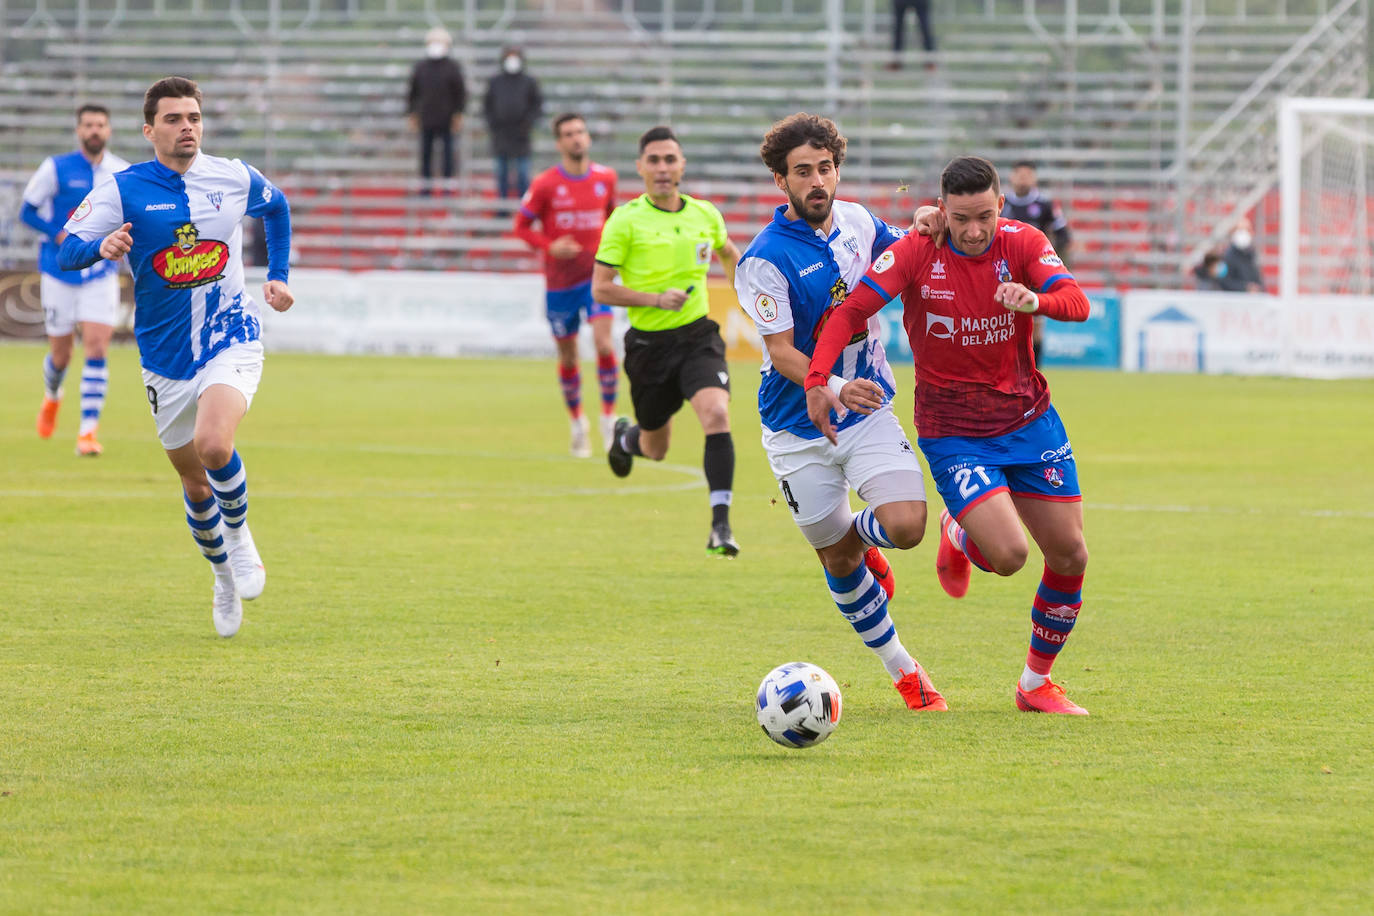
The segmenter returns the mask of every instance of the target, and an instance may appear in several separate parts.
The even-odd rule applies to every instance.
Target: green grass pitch
[[[789,519],[758,446],[754,366],[735,367],[737,561],[708,559],[700,428],[680,414],[668,460],[615,480],[601,459],[570,459],[552,362],[273,356],[238,442],[249,473],[252,523],[270,578],[234,640],[216,638],[209,617],[211,574],[187,533],[175,479],[155,441],[132,350],[115,351],[101,459],[75,458],[76,376],[52,441],[35,438],[41,348],[0,346],[0,909],[4,912],[531,912],[618,913],[1367,912],[1374,895],[1374,383],[1050,371],[1051,383],[1079,457],[1091,554],[1082,618],[1055,671],[1090,719],[1018,714],[1011,693],[1024,658],[1038,557],[1012,579],[977,578],[966,600],[946,599],[934,579],[932,540],[896,556],[898,630],[949,700],[951,712],[914,717],[830,602],[816,561]],[[803,752],[773,746],[754,724],[753,691],[770,667],[794,659],[822,664],[844,687],[844,719],[828,743]],[[910,369],[900,368],[899,416],[910,419]]]

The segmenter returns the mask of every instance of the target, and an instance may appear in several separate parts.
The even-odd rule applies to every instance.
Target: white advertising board
[[[356,354],[458,356],[481,355],[553,355],[554,347],[545,313],[544,280],[540,274],[452,273],[413,271],[377,271],[352,273],[332,270],[292,269],[289,283],[296,302],[287,313],[277,313],[263,304],[263,341],[269,350]],[[249,269],[250,289],[260,301],[265,269]]]
[[[1328,296],[1301,296],[1289,301],[1268,295],[1174,291],[1131,291],[1124,296],[1122,310],[1122,368],[1128,371],[1196,372],[1220,374],[1267,374],[1327,378],[1374,376],[1374,299]]]

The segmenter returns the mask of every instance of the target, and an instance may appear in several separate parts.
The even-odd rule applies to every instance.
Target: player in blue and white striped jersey
[[[241,601],[257,598],[265,586],[265,570],[246,522],[248,485],[233,437],[256,391],[263,370],[259,307],[245,288],[241,250],[243,216],[263,217],[270,263],[263,298],[274,309],[285,312],[294,302],[287,283],[290,236],[289,206],[283,194],[250,165],[201,153],[201,93],[194,81],[169,76],[150,87],[144,99],[144,136],[153,144],[155,159],[133,165],[90,193],[65,223],[68,234],[59,251],[59,265],[68,271],[128,255],[135,285],[135,330],[147,393],[161,442],[181,480],[191,532],[216,573],[212,619],[221,636],[234,636],[242,620]]]
[[[832,445],[808,419],[803,381],[820,332],[829,314],[904,232],[885,223],[859,204],[834,199],[847,143],[831,120],[802,112],[776,123],[764,139],[759,153],[788,199],[742,255],[734,277],[739,302],[755,322],[766,346],[758,398],[764,450],[795,522],[820,558],[833,600],[860,637],[881,660],[909,709],[942,711],[947,706],[922,668],[902,645],[887,609],[895,588],[894,576],[879,547],[909,549],[919,543],[925,531],[926,509],[922,476],[917,459],[889,405],[896,386],[881,343],[881,330],[876,318],[848,344],[834,366],[831,384],[848,411],[837,419],[838,445]],[[848,504],[851,486],[868,505],[856,516]]]
[[[67,218],[93,188],[130,164],[106,149],[111,133],[109,113],[105,107],[88,103],[77,110],[76,134],[81,148],[45,159],[24,188],[21,220],[44,236],[39,258],[41,299],[50,347],[43,364],[45,394],[35,423],[39,436],[46,439],[53,435],[62,394],[62,383],[71,359],[76,327],[80,325],[85,361],[81,376],[81,416],[76,450],[78,455],[97,456],[103,451],[96,434],[108,384],[107,351],[118,313],[119,295],[118,262],[102,261],[82,271],[70,272],[58,268],[57,251],[66,234],[64,227]]]

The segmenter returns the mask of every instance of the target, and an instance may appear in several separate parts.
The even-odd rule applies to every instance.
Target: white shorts
[[[242,393],[249,407],[260,381],[263,365],[263,347],[260,340],[232,345],[217,355],[190,379],[169,379],[144,369],[142,373],[148,399],[157,427],[158,437],[165,449],[172,450],[192,442],[196,422],[198,398],[211,385],[220,384],[227,385]]]
[[[102,277],[80,285],[67,284],[46,274],[40,276],[40,295],[44,314],[46,334],[57,337],[72,334],[78,322],[91,322],[111,326],[117,323],[120,290],[118,272],[110,272]]]
[[[889,407],[885,406],[862,422],[838,433],[838,446],[823,438],[805,439],[788,432],[763,431],[762,444],[785,501],[797,525],[813,546],[820,548],[832,545],[844,536],[853,518],[849,510],[849,489],[854,489],[872,508],[894,502],[925,501],[924,483],[916,453]]]

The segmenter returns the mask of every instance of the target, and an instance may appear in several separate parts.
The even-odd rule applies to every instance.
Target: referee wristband
[[[827,382],[827,386],[838,398],[845,386],[849,381],[839,375],[831,375]]]

